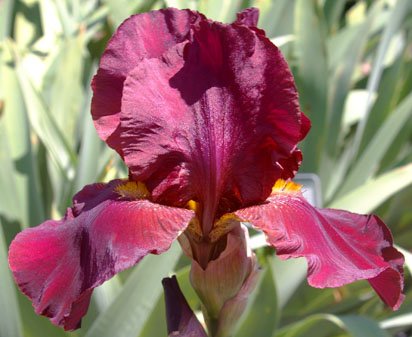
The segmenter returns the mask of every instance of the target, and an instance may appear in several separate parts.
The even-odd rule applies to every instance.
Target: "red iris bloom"
[[[78,328],[87,310],[93,289],[117,273],[137,263],[148,253],[159,254],[167,250],[173,241],[181,235],[190,243],[193,258],[204,268],[221,253],[229,233],[244,220],[266,233],[268,242],[281,258],[304,257],[308,260],[308,282],[315,287],[337,287],[359,279],[367,279],[385,303],[396,310],[403,299],[403,256],[393,247],[391,234],[383,222],[375,216],[360,215],[339,210],[314,208],[303,198],[298,185],[288,181],[297,172],[302,156],[296,144],[305,137],[311,123],[300,110],[292,74],[280,52],[256,26],[258,13],[253,9],[243,11],[232,25],[214,22],[191,10],[166,9],[133,16],[123,23],[109,42],[93,82],[92,114],[99,136],[122,157],[129,169],[129,179],[85,186],[73,199],[73,204],[62,220],[48,220],[37,227],[24,230],[12,242],[9,255],[10,267],[21,290],[32,300],[37,313],[48,316],[52,322],[69,330]]]

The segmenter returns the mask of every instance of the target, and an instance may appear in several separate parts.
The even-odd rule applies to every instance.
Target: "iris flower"
[[[297,146],[310,129],[310,121],[300,110],[297,93],[291,72],[279,50],[256,25],[258,17],[257,9],[249,9],[239,13],[235,23],[227,24],[211,21],[198,12],[170,8],[132,16],[120,26],[108,44],[93,82],[92,116],[99,136],[122,157],[129,170],[129,178],[88,185],[74,196],[72,205],[61,220],[47,220],[37,227],[26,229],[17,235],[10,247],[9,263],[19,288],[32,300],[36,313],[49,317],[52,322],[68,330],[77,329],[88,308],[93,289],[119,272],[136,264],[147,254],[164,253],[178,237],[190,245],[192,259],[204,270],[224,251],[229,236],[239,230],[242,222],[248,222],[266,234],[268,244],[274,247],[279,258],[305,257],[308,264],[308,283],[315,287],[336,287],[365,278],[385,303],[396,310],[403,300],[403,256],[394,248],[390,231],[377,216],[356,214],[340,210],[314,208],[303,198],[300,186],[291,181],[299,167],[303,156]]]

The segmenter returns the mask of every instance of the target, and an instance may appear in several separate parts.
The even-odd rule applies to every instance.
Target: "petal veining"
[[[93,289],[117,273],[135,264],[149,253],[160,254],[169,248],[172,242],[185,228],[193,215],[193,211],[158,205],[144,199],[120,195],[115,189],[125,184],[123,181],[118,180],[105,184],[88,185],[74,197],[74,207],[67,211],[65,218],[56,221],[49,220],[36,227],[27,229],[17,235],[9,249],[9,263],[15,279],[21,289],[32,301],[37,313],[49,317],[54,324],[62,326],[67,330],[73,330],[80,326],[81,319],[86,313]]]
[[[188,10],[179,10],[171,8],[134,15],[124,21],[110,40],[106,49],[101,59],[98,71],[92,82],[92,86],[94,94],[92,102],[92,115],[97,131],[102,139],[122,155],[117,128],[119,126],[123,85],[128,73],[144,59],[156,57],[160,57],[166,50],[187,39],[191,24],[200,18],[201,14]]]
[[[244,25],[236,24],[226,25],[201,19],[193,28],[193,38],[170,49],[161,57],[142,60],[129,74],[124,84],[119,128],[123,155],[132,175],[148,184],[155,200],[174,205],[183,205],[190,199],[200,202],[203,208],[202,214],[209,214],[202,221],[208,232],[213,224],[212,214],[218,214],[220,205],[231,205],[221,213],[236,207],[262,201],[270,194],[271,187],[276,179],[293,177],[302,159],[296,145],[305,135],[309,126],[307,118],[300,112],[297,95],[292,76],[288,67],[280,52],[267,38]]]
[[[341,210],[329,209],[317,209],[311,206],[303,197],[300,191],[295,189],[282,189],[274,191],[265,204],[240,210],[234,213],[265,232],[269,244],[275,247],[278,255],[282,258],[305,257],[308,262],[308,283],[315,287],[337,287],[358,280],[367,279],[384,302],[394,309],[398,308],[403,300],[403,256],[393,246],[392,238],[389,230],[383,222],[376,216],[360,215]]]

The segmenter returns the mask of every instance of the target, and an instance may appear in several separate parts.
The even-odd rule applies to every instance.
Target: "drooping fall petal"
[[[308,263],[308,283],[315,287],[337,287],[358,280],[365,279],[369,281],[375,290],[385,303],[396,310],[403,300],[403,256],[394,248],[391,235],[385,224],[376,216],[359,215],[345,211],[332,209],[318,209],[311,206],[303,197],[301,193],[293,183],[280,183],[265,203],[240,210],[234,213],[244,220],[249,221],[256,227],[265,232],[269,244],[275,247],[278,255],[282,258],[305,257]]]
[[[146,182],[156,201],[174,204],[183,204],[190,199],[200,201],[208,214],[213,214],[221,200],[226,200],[234,207],[264,200],[270,193],[271,187],[276,179],[292,177],[302,159],[296,145],[306,134],[309,124],[307,118],[299,111],[298,98],[291,73],[279,50],[263,35],[243,24],[226,25],[201,19],[193,25],[191,38],[171,48],[160,57],[143,59],[128,75],[123,85],[119,132],[121,136],[121,151],[133,177]],[[210,219],[202,219],[207,226]],[[118,36],[119,40],[126,37]]]
[[[20,288],[32,301],[37,313],[49,317],[54,324],[62,326],[67,330],[78,329],[82,317],[86,313],[93,289],[117,273],[135,264],[146,255],[150,253],[158,254],[164,252],[185,228],[193,215],[192,211],[159,205],[143,199],[147,191],[137,183],[116,180],[106,184],[96,184],[87,186],[74,197],[74,206],[68,210],[64,218],[57,221],[49,220],[34,228],[27,229],[17,235],[9,249],[9,263],[15,279]]]
[[[163,279],[162,282],[164,289],[165,296],[166,314],[168,333],[170,337],[207,337],[207,334],[194,313],[191,309],[179,287],[179,285],[175,276]]]

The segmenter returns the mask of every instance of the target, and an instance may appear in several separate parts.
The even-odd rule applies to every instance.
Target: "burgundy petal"
[[[227,25],[201,20],[193,26],[193,39],[169,49],[161,58],[145,59],[130,72],[124,84],[120,128],[122,151],[125,161],[134,177],[147,183],[157,201],[182,205],[190,199],[200,201],[209,214],[214,213],[220,200],[228,199],[230,205],[239,204],[244,205],[263,200],[270,194],[271,187],[277,178],[287,178],[292,177],[301,161],[295,146],[308,130],[307,118],[299,111],[298,98],[291,73],[280,52],[268,39],[246,26],[237,24]]]
[[[247,8],[237,14],[237,20],[234,22],[237,24],[242,24],[251,27],[256,27],[258,22],[259,14],[259,10],[256,8]]]
[[[282,258],[299,257],[305,257],[308,262],[308,278],[309,284],[315,287],[337,287],[361,279],[367,279],[385,303],[394,309],[398,308],[403,300],[403,256],[394,248],[391,235],[385,224],[376,216],[359,215],[345,211],[332,209],[317,209],[311,206],[303,197],[300,191],[296,189],[296,185],[289,183],[282,188],[275,190],[264,204],[243,209],[236,212],[237,215],[265,232],[269,244],[275,247],[278,255]]]
[[[92,114],[97,131],[102,139],[122,155],[119,139],[119,135],[116,130],[120,119],[119,115],[120,111],[123,86],[125,80],[130,71],[144,59],[156,57],[160,57],[165,51],[186,39],[189,33],[190,25],[202,15],[188,10],[179,10],[172,8],[135,15],[124,21],[110,41],[101,59],[98,71],[92,82],[94,94],[92,102]]]
[[[125,183],[119,179],[106,184],[88,185],[74,197],[74,208],[68,210],[64,219],[56,221],[50,219],[37,227],[27,229],[17,235],[10,247],[9,256],[9,263],[16,281],[21,289],[32,301],[37,313],[49,317],[54,324],[62,326],[67,330],[78,329],[82,317],[86,313],[93,289],[117,273],[132,266],[149,253],[158,254],[164,252],[185,228],[193,215],[192,211],[154,204],[147,200],[139,199],[137,184],[133,182]]]
[[[164,288],[166,309],[166,313],[168,332],[168,336],[183,337],[207,337],[207,334],[190,307],[179,287],[179,285],[175,276],[171,278],[163,278],[162,283]]]

